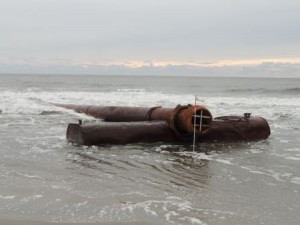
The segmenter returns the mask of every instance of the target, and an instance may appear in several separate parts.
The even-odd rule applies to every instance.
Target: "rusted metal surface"
[[[150,107],[130,107],[108,106],[76,105],[68,104],[54,104],[57,106],[75,110],[76,112],[83,113],[94,117],[103,119],[105,122],[97,124],[69,124],[67,132],[67,139],[72,142],[79,144],[89,145],[106,144],[122,144],[138,142],[181,142],[192,143],[193,138],[194,126],[196,131],[196,137],[200,142],[243,141],[266,139],[270,134],[270,128],[266,120],[260,117],[251,117],[250,113],[245,113],[244,116],[231,116],[219,117],[212,120],[212,116],[209,110],[202,106],[195,106],[189,105],[183,106],[179,105],[175,108]]]
[[[143,122],[120,122],[116,123],[110,122],[106,122],[95,124],[69,124],[67,131],[67,139],[71,142],[82,145],[118,144],[124,144],[142,142],[158,142],[181,143],[192,144],[192,135],[181,136],[174,132],[165,121],[145,121]],[[270,135],[270,128],[266,120],[260,117],[250,117],[229,116],[225,117],[220,117],[212,121],[211,127],[204,133],[197,135],[198,142],[211,142],[234,141],[251,141],[265,139]]]
[[[70,104],[54,104],[57,106],[62,107],[68,109],[72,109],[77,112],[82,113],[111,122],[124,122],[147,121],[166,121],[172,130],[180,136],[186,135],[193,133],[194,126],[193,115],[195,114],[200,115],[201,110],[205,118],[203,119],[201,128],[196,126],[196,133],[204,133],[209,127],[212,120],[212,116],[209,110],[203,106],[191,106],[193,105],[182,106],[178,105],[176,108],[148,107],[131,107],[109,106],[76,105]]]
[[[148,122],[123,122],[117,123],[105,122],[97,124],[86,124],[82,125],[78,124],[69,124],[67,130],[67,138],[70,142],[81,145],[89,145],[112,144],[124,144],[142,142],[174,142],[178,141],[175,134],[170,128],[166,122],[162,121],[154,121]]]
[[[271,133],[270,128],[268,122],[264,118],[260,117],[223,116],[225,117],[220,117],[216,118],[212,121],[211,126],[207,131],[199,136],[200,142],[207,142],[214,141],[218,142],[223,141],[248,141],[259,140],[268,138]]]

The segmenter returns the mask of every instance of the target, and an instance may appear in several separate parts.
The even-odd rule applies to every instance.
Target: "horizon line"
[[[253,59],[219,60],[212,61],[196,60],[70,60],[62,59],[48,60],[48,62],[44,62],[37,60],[29,60],[19,59],[14,62],[5,62],[6,60],[0,60],[0,65],[17,65],[40,66],[77,66],[87,68],[90,66],[123,66],[127,68],[136,69],[144,67],[151,67],[162,68],[170,66],[190,66],[208,68],[228,67],[243,66],[253,66],[262,64],[267,63],[279,63],[296,64],[300,64],[300,58],[251,58]]]

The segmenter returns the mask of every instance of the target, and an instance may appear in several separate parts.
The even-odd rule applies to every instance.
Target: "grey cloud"
[[[300,2],[296,0],[283,1],[279,0],[250,1],[230,0],[163,0],[57,0],[1,0],[0,5],[0,57],[10,56],[43,58],[45,62],[54,58],[62,58],[75,61],[84,58],[102,60],[152,60],[156,59],[177,60],[210,60],[269,57],[274,58],[295,57],[299,56],[300,48]]]

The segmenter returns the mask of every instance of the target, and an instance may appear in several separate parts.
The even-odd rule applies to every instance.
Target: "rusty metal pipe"
[[[193,105],[182,106],[178,105],[176,108],[148,107],[130,107],[108,106],[77,105],[69,104],[54,104],[54,105],[68,109],[72,109],[80,113],[84,113],[93,117],[103,119],[104,121],[117,122],[147,121],[157,121],[161,120],[166,121],[173,131],[179,136],[189,135],[193,133],[194,127],[194,123],[193,116],[196,110],[196,115],[200,115],[201,110],[203,114],[202,124],[201,128],[196,126],[196,133],[204,133],[209,127],[212,120],[212,116],[209,110],[203,106],[191,106]],[[196,125],[199,124],[198,118],[196,121]]]
[[[78,124],[69,124],[67,130],[67,140],[73,143],[81,145],[89,145],[112,144],[124,144],[142,142],[174,142],[178,141],[175,134],[170,128],[166,122],[162,121],[157,122],[151,121],[152,122],[145,121],[147,122],[125,122],[117,123],[105,122],[97,124],[86,124],[82,125]]]
[[[267,139],[271,133],[270,128],[268,122],[264,118],[260,117],[252,117],[246,118],[248,117],[234,116],[225,116],[216,118],[212,121],[211,126],[206,132],[199,135],[199,142],[212,142],[233,141],[249,141]]]
[[[145,121],[143,122],[121,122],[117,123],[109,122],[105,122],[97,124],[69,124],[67,131],[67,138],[70,142],[82,145],[118,144],[124,144],[142,142],[153,142],[186,143],[192,144],[192,135],[186,137],[178,136],[169,126],[165,121]],[[248,118],[237,116],[229,116],[225,117],[220,117],[215,119],[212,123],[211,127],[204,133],[198,135],[197,138],[200,142],[213,142],[236,141],[251,141],[265,139],[270,135],[270,128],[266,120],[260,117],[252,117]]]

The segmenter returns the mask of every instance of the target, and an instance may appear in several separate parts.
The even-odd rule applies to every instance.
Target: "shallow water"
[[[300,107],[300,79],[286,79],[167,77],[54,76],[2,75],[0,79],[0,122],[0,219],[11,219],[64,222],[104,222],[137,221],[156,224],[298,224],[300,205],[300,149],[299,145]],[[215,117],[226,115],[241,115],[246,112],[265,117],[269,122],[272,134],[268,140],[256,142],[203,144],[197,146],[196,152],[192,152],[192,146],[163,143],[119,145],[107,145],[87,147],[69,144],[65,138],[67,124],[81,119],[85,121],[96,122],[94,118],[68,110],[53,106],[48,102],[129,106],[157,106],[174,107],[178,104],[193,103],[195,93],[204,100],[205,105]]]

